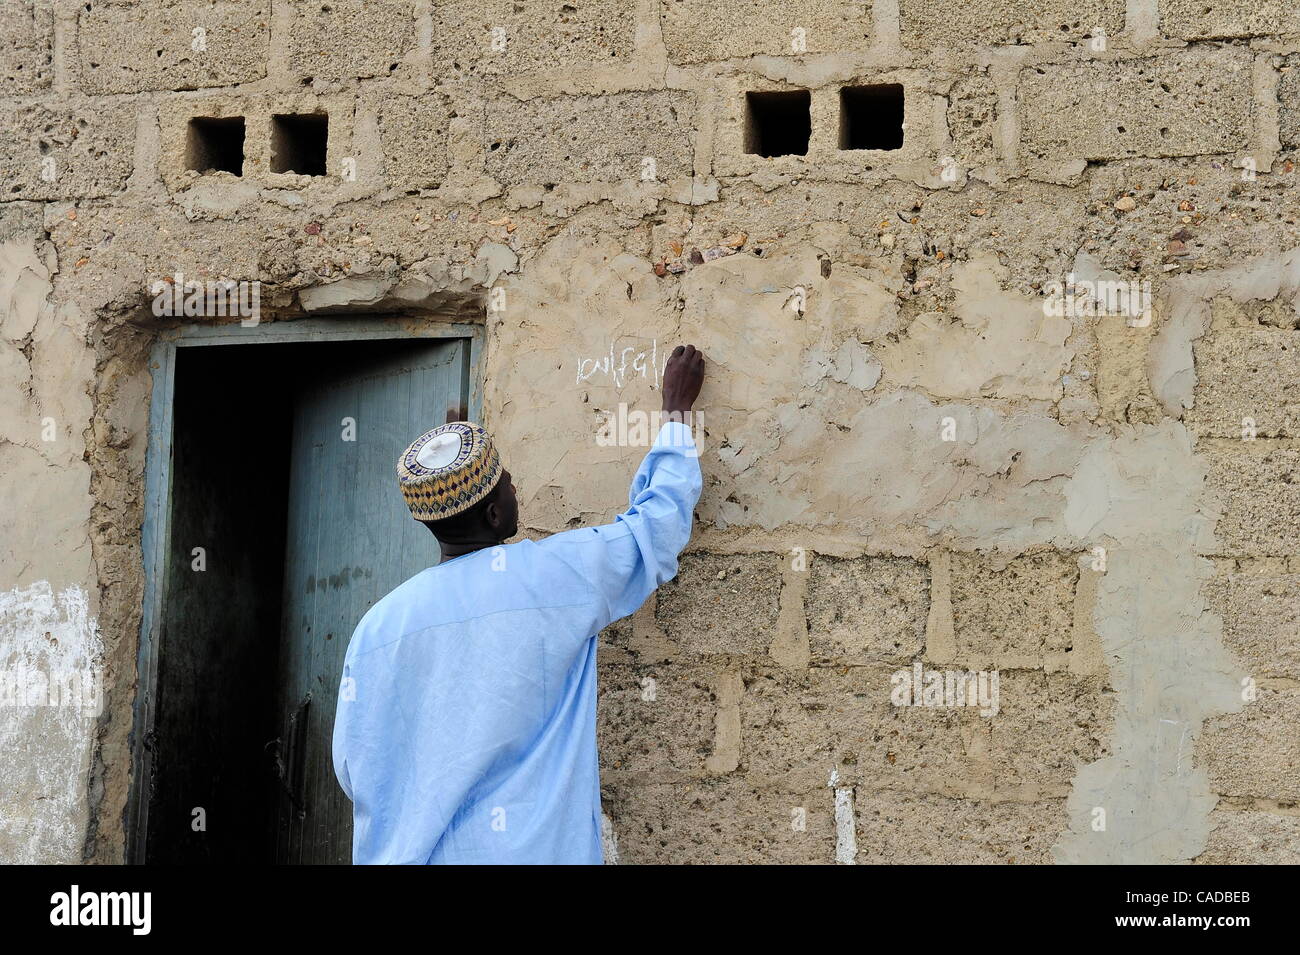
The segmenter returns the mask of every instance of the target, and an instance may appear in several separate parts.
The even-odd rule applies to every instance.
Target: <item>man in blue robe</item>
[[[596,740],[596,635],[609,623],[635,612],[658,586],[676,575],[678,555],[689,539],[702,478],[688,420],[703,381],[703,356],[692,346],[677,346],[667,363],[662,384],[667,421],[634,477],[627,509],[610,524],[504,545],[517,531],[518,504],[512,482],[486,432],[467,422],[451,422],[418,438],[398,461],[399,484],[413,515],[434,532],[443,561],[406,581],[372,607],[357,626],[346,653],[333,738],[333,760],[338,781],[354,805],[353,862],[359,863],[592,864],[602,863],[600,794]]]

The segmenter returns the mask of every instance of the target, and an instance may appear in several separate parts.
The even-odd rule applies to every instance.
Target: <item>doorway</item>
[[[330,751],[335,701],[348,639],[363,614],[388,591],[438,559],[433,537],[411,519],[397,490],[394,465],[404,446],[456,410],[477,416],[477,325],[439,325],[412,337],[410,322],[376,321],[306,321],[261,328],[203,327],[175,333],[156,348],[143,535],[146,577],[128,840],[131,861],[154,863],[350,863],[352,807],[334,777]]]

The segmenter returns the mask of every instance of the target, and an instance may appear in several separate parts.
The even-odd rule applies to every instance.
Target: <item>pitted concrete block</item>
[[[268,0],[224,0],[215,3],[201,2],[166,3],[159,0],[146,0],[136,4],[89,4],[81,13],[78,30],[80,81],[82,88],[91,93],[128,93],[149,90],[182,90],[231,85],[265,78],[270,51],[270,5]]]
[[[1060,167],[1069,162],[1227,153],[1244,148],[1250,141],[1253,111],[1252,73],[1249,54],[1235,49],[1195,50],[1127,61],[1084,61],[1022,69],[1018,97],[1020,115],[1022,160],[1031,167]]]
[[[1014,0],[992,4],[947,4],[913,0],[899,0],[902,37],[905,46],[918,48],[1017,45],[1056,40],[1079,43],[1100,35],[1113,38],[1125,28],[1125,0]]]
[[[1000,568],[989,558],[980,555],[957,553],[952,557],[952,602],[958,661],[969,667],[982,668],[1001,666],[1042,666],[1047,655],[1066,653],[1071,647],[1074,599],[1080,572],[1075,557],[1055,552],[1016,557]]]
[[[1240,438],[1243,434],[1259,437],[1300,437],[1300,336],[1293,331],[1259,328],[1247,330],[1221,330],[1199,339],[1194,346],[1197,379],[1194,406],[1185,416],[1188,424],[1200,436]]]
[[[413,3],[408,0],[301,0],[296,4],[290,43],[290,68],[297,76],[333,80],[384,76],[396,71],[405,57],[416,46],[416,16]]]
[[[6,95],[18,95],[35,92],[50,87],[53,74],[54,23],[53,0],[0,0],[0,83]]]
[[[442,0],[434,4],[433,51],[435,73],[460,72],[511,77],[526,73],[557,69],[599,68],[631,62],[634,52],[639,4],[634,0],[571,0],[567,3],[544,6],[505,0]]]
[[[772,670],[748,674],[741,704],[741,767],[754,784],[802,788],[826,785],[829,771],[836,766],[844,784],[959,794],[986,779],[989,770],[980,764],[980,740],[987,738],[988,728],[975,708],[894,704],[891,698],[899,668],[879,665],[814,669],[797,674]]]
[[[947,146],[947,86],[922,71],[903,69],[869,69],[810,87],[799,83],[775,81],[759,73],[730,72],[719,81],[711,103],[713,172],[720,177],[751,177],[756,182],[776,182],[785,179],[862,182],[896,179],[927,182],[935,188],[945,188],[940,149]],[[877,86],[902,87],[904,139],[896,148],[852,148],[841,139],[845,111],[842,90]],[[805,92],[809,92],[808,121],[810,129],[806,152],[771,156],[755,149],[754,117],[749,107],[751,94]]]
[[[1241,711],[1207,721],[1197,742],[1197,763],[1209,773],[1211,791],[1223,796],[1260,798],[1292,803],[1300,801],[1300,689],[1273,690],[1260,687],[1255,700],[1246,702]]]
[[[1300,865],[1300,817],[1287,814],[1231,808],[1218,808],[1210,814],[1212,830],[1203,853],[1193,861],[1199,865]]]
[[[1300,19],[1294,5],[1286,0],[1217,0],[1212,4],[1197,0],[1159,0],[1159,19],[1161,30],[1165,35],[1187,40],[1211,39],[1300,33]]]
[[[866,0],[716,0],[660,0],[664,39],[671,62],[685,64],[752,56],[790,56],[825,53],[852,53],[866,50],[872,42],[872,2]]]
[[[0,129],[0,166],[4,171],[4,200],[86,198],[112,195],[123,190],[132,170],[137,119],[131,103],[98,103],[69,108],[30,104],[18,108],[11,123]]]
[[[907,558],[867,557],[848,560],[819,556],[811,564],[806,609],[810,647],[813,660],[855,664],[887,662],[908,663],[923,649],[929,602],[929,572],[925,565]]]
[[[1064,799],[1054,799],[1031,803],[997,802],[895,792],[859,790],[855,795],[855,809],[859,827],[857,864],[976,864],[993,865],[1016,864],[1051,864],[1050,848],[1066,826]]]
[[[738,780],[713,780],[708,782],[634,786],[624,785],[606,786],[602,795],[602,809],[610,817],[618,844],[618,859],[621,864],[831,864],[835,857],[835,823],[833,795],[825,788],[799,793],[753,788]]]
[[[689,554],[682,558],[677,577],[660,588],[656,610],[656,620],[671,639],[686,652],[698,654],[765,654],[772,641],[779,608],[781,585],[780,558],[772,555],[741,555]]]
[[[642,182],[648,159],[653,178],[662,181],[691,176],[694,156],[693,102],[685,93],[663,92],[659,93],[625,93],[602,97],[566,97],[520,101],[505,96],[489,103],[486,128],[488,173],[504,183]],[[551,131],[547,136],[538,135],[539,130]]]
[[[710,672],[676,665],[653,666],[607,665],[601,666],[597,732],[602,769],[607,772],[647,774],[660,779],[676,775],[686,777],[705,776],[705,765],[714,745],[717,704]]]
[[[173,192],[200,184],[257,185],[289,190],[312,188],[348,188],[357,165],[353,140],[355,98],[345,94],[320,96],[307,92],[278,95],[248,95],[213,93],[197,97],[166,98],[158,109],[161,138],[159,170],[166,187]],[[324,116],[328,119],[324,175],[308,175],[291,172],[274,172],[275,116]],[[229,173],[193,169],[192,119],[226,119],[238,117],[244,119],[243,174],[237,178]]]
[[[1109,741],[1114,720],[1114,699],[1098,678],[1081,678],[1063,673],[1047,674],[1033,671],[1009,670],[999,672],[998,712],[990,718],[989,757],[994,765],[995,791],[1012,795],[1067,795],[1079,767],[1099,760],[1110,753]]]
[[[1235,573],[1214,578],[1206,583],[1203,592],[1209,609],[1223,618],[1223,641],[1245,671],[1255,679],[1278,678],[1300,680],[1300,641],[1295,636],[1300,633],[1300,575]]]
[[[1283,58],[1279,77],[1277,95],[1279,106],[1279,135],[1281,144],[1284,148],[1293,149],[1300,147],[1300,54],[1291,54]]]
[[[405,190],[432,189],[441,185],[449,168],[447,141],[452,110],[443,98],[429,95],[424,97],[388,96],[381,103],[379,120],[385,173],[390,187]]]
[[[1300,552],[1300,449],[1272,447],[1267,441],[1250,442],[1238,440],[1202,450],[1208,465],[1207,488],[1221,509],[1221,516],[1215,528],[1221,553],[1240,556],[1260,556],[1294,554]]]
[[[997,110],[998,94],[991,79],[984,74],[960,79],[950,91],[947,120],[952,142],[952,157],[960,168],[972,168],[994,162],[997,158]]]

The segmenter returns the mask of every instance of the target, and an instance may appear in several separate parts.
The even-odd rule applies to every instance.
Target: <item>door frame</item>
[[[484,326],[472,323],[431,321],[411,316],[378,315],[373,317],[304,318],[244,326],[240,324],[186,325],[160,332],[151,350],[149,368],[153,375],[148,419],[144,503],[141,535],[144,587],[137,665],[138,677],[131,736],[132,770],[126,817],[126,861],[133,864],[146,862],[149,804],[148,785],[152,772],[152,753],[144,743],[154,734],[164,583],[167,576],[171,493],[176,359],[179,349],[193,347],[409,339],[466,339],[469,350],[469,418],[477,421],[481,418],[483,390],[482,363]]]

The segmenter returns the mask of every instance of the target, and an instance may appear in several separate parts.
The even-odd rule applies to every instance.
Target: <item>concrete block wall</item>
[[[484,411],[519,485],[528,535],[612,518],[643,449],[599,445],[594,435],[618,407],[654,408],[665,349],[692,339],[710,356],[698,529],[678,577],[636,615],[603,633],[600,726],[605,806],[619,862],[1294,862],[1297,842],[1297,454],[1294,378],[1300,270],[1295,150],[1300,146],[1300,16],[1273,0],[925,4],[908,0],[575,0],[552,4],[449,0],[3,1],[0,5],[0,347],[0,490],[23,505],[0,514],[0,662],[47,660],[46,632],[105,672],[106,710],[90,724],[5,712],[0,741],[23,765],[0,799],[0,859],[120,860],[141,595],[140,529],[153,280],[174,273],[261,281],[268,321],[397,310],[423,322],[472,311],[487,329]],[[898,150],[841,149],[842,87],[901,84],[906,132]],[[808,91],[807,153],[767,157],[746,152],[748,93]],[[999,673],[998,713],[891,702],[896,674],[922,670]],[[1146,283],[1153,307],[1144,316],[1045,311],[1051,290],[1098,282]],[[328,116],[323,176],[276,170],[275,116]],[[191,119],[244,119],[240,173],[192,168]]]
[[[605,635],[601,648],[606,680],[600,708],[608,815],[622,821],[650,789],[654,801],[699,809],[620,828],[619,858],[627,862],[671,861],[687,850],[693,861],[754,862],[755,843],[715,841],[717,801],[736,789],[754,801],[753,839],[760,840],[765,861],[833,862],[846,837],[814,839],[792,858],[784,847],[814,813],[833,812],[833,788],[853,788],[858,849],[872,862],[944,862],[944,847],[902,837],[895,826],[951,831],[967,862],[1046,862],[1062,823],[1075,766],[1106,756],[1113,701],[1090,615],[1092,594],[1073,558],[1049,552],[1006,560],[944,551],[913,557],[695,552],[684,558],[679,579],[661,589],[654,605]],[[891,698],[897,675],[919,663],[924,671],[999,672],[999,701],[1011,711],[983,717],[974,709],[895,705]],[[1030,654],[1003,643],[1012,635],[1033,645]]]

